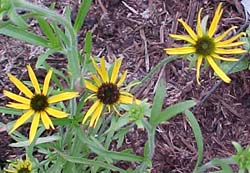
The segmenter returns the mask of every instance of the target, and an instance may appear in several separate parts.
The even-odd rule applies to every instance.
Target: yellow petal
[[[120,91],[120,94],[123,95],[132,97],[134,96],[130,93],[125,91]]]
[[[36,112],[38,113],[35,113],[34,118],[33,118],[29,134],[29,143],[32,143],[33,139],[34,140],[37,130],[39,123],[40,117],[40,113]]]
[[[120,87],[122,85],[126,78],[127,74],[127,70],[125,70],[125,71],[120,78],[117,84],[117,87]]]
[[[190,36],[184,35],[170,34],[169,36],[175,39],[183,40],[188,42],[194,45],[196,44],[196,41],[191,38]]]
[[[4,90],[3,93],[4,95],[20,103],[22,103],[28,105],[30,104],[30,100],[28,99],[13,93],[6,90]]]
[[[118,59],[118,61],[116,58],[112,72],[111,78],[110,82],[113,83],[115,83],[119,72],[122,61],[122,59]]]
[[[68,116],[69,114],[65,112],[55,109],[51,108],[52,107],[47,107],[45,110],[48,114],[56,118],[64,118]]]
[[[46,129],[50,129],[50,126],[53,130],[54,128],[53,124],[51,120],[47,114],[46,112],[42,111],[41,114],[41,119],[43,124]]]
[[[227,44],[222,44],[219,42],[220,43],[216,43],[216,48],[224,48],[238,46],[245,44],[246,43],[242,41],[238,41],[240,42],[236,42]]]
[[[44,81],[43,90],[42,94],[46,96],[48,91],[50,81],[52,74],[53,70],[52,72],[52,68],[51,70],[50,68],[46,76]]]
[[[196,29],[198,37],[202,37],[203,36],[201,22],[201,13],[203,9],[202,7],[199,11],[198,16]]]
[[[213,57],[220,60],[232,62],[238,61],[240,59],[234,58],[225,58],[220,56],[216,54],[213,54],[212,57]]]
[[[28,98],[32,98],[33,94],[21,81],[14,76],[10,74],[8,74],[9,79],[14,83],[17,88],[25,94]]]
[[[115,105],[112,106],[112,107],[119,116],[122,116],[120,112],[118,111]]]
[[[104,81],[105,77],[103,75],[102,71],[97,65],[94,59],[94,58],[91,57],[92,63],[95,69],[100,76],[103,81],[106,82]]]
[[[231,82],[231,80],[218,66],[214,61],[212,57],[208,56],[206,57],[208,62],[214,71],[224,82],[229,83]]]
[[[243,50],[239,48],[233,49],[228,49],[216,48],[215,51],[216,54],[241,54],[246,52],[246,50]]]
[[[10,132],[8,133],[11,133],[17,129],[19,127],[25,123],[30,117],[30,116],[34,114],[34,111],[33,110],[29,110],[26,112],[18,119],[17,120],[14,125]]]
[[[71,99],[79,96],[79,93],[77,92],[66,92],[52,96],[49,98],[48,99],[48,103],[54,103],[62,101]]]
[[[101,59],[101,69],[104,83],[105,82],[109,82],[108,73],[106,69],[105,60],[105,59],[103,56]]]
[[[218,24],[219,21],[221,17],[223,12],[222,7],[222,3],[219,3],[219,4],[216,10],[212,21],[208,31],[208,36],[211,37],[213,36],[217,28]]]
[[[214,39],[215,44],[216,43],[220,41],[224,38],[233,30],[237,28],[236,26],[233,26],[230,28],[222,34],[215,38]]]
[[[102,85],[101,81],[99,80],[95,74],[91,74],[92,79],[94,80],[98,87]]]
[[[119,100],[121,103],[128,104],[132,104],[133,102],[133,97],[126,96],[124,95],[120,95]]]
[[[197,35],[195,33],[188,24],[181,19],[178,19],[178,20],[183,26],[186,30],[193,40],[197,41],[198,39]]]
[[[103,104],[99,102],[101,101],[97,100],[89,109],[84,117],[82,121],[82,123],[83,125],[86,121],[97,108],[99,106],[101,105],[99,104]]]
[[[5,106],[17,109],[25,110],[30,109],[30,105],[29,104],[15,103],[11,102]]]
[[[182,54],[188,54],[195,53],[196,49],[195,51],[195,47],[181,47],[179,48],[169,48],[163,49],[167,52],[166,53],[171,55],[172,54],[180,55],[179,54],[181,55]]]
[[[233,42],[242,36],[246,34],[242,32],[240,33],[239,34],[234,36],[227,40],[220,42],[219,43],[220,45],[225,45],[229,44]],[[218,44],[218,43],[217,43],[217,44]]]
[[[102,112],[103,108],[103,106],[105,105],[101,104],[98,106],[97,107],[92,116],[91,119],[89,126],[91,127],[95,127],[97,123]]]
[[[86,88],[94,92],[97,92],[98,91],[98,87],[97,87],[90,82],[86,80],[84,80],[84,85],[85,83]]]
[[[200,85],[199,79],[200,77],[200,68],[202,63],[203,57],[202,56],[198,56],[197,60],[196,71],[196,79],[198,84]]]
[[[41,92],[38,81],[37,80],[36,76],[30,65],[27,65],[28,73],[33,86],[35,90],[36,95],[37,94],[41,94]]]
[[[86,102],[88,100],[96,97],[96,93],[90,95],[83,101]]]

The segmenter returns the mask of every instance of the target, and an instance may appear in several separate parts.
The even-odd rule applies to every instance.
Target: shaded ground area
[[[125,1],[115,0],[104,1],[96,0],[93,4],[87,17],[84,26],[79,34],[79,48],[83,47],[85,31],[90,30],[93,32],[93,55],[105,55],[108,61],[112,62],[115,57],[124,57],[122,69],[129,69],[128,80],[141,79],[161,60],[168,57],[164,53],[163,49],[167,47],[178,46],[172,39],[168,37],[168,33],[185,33],[183,27],[178,24],[177,19],[182,18],[195,29],[197,12],[200,7],[204,7],[203,16],[208,13],[211,17],[220,1],[216,0],[129,0]],[[250,111],[250,71],[243,71],[229,76],[233,79],[231,84],[222,84],[217,89],[204,103],[194,111],[202,129],[204,140],[204,163],[215,157],[225,157],[235,153],[230,141],[237,141],[244,146],[250,143],[249,133]],[[156,147],[151,173],[187,172],[191,172],[195,164],[196,158],[196,145],[192,131],[185,117],[181,115],[168,121],[158,127],[156,135]],[[144,98],[148,97],[151,102],[154,94],[155,86],[161,77],[165,78],[167,85],[166,87],[167,93],[165,97],[165,107],[182,100],[193,99],[200,101],[216,83],[216,79],[211,71],[202,70],[200,87],[194,80],[195,73],[195,69],[188,69],[188,62],[180,59],[168,64],[158,72],[135,93],[140,98]],[[3,36],[1,36],[0,43],[0,90],[5,89],[13,90],[13,86],[8,80],[6,74],[10,72],[21,79],[27,79],[26,72],[24,66],[29,63],[34,64],[37,57],[43,50]],[[241,27],[244,23],[244,15],[240,2],[227,0],[223,2],[224,13],[220,23],[220,28],[217,32],[222,32],[234,25]],[[135,153],[142,154],[145,141],[147,137],[145,131],[134,128],[128,135],[123,147],[132,147]],[[0,136],[2,140],[0,142],[0,159],[3,160],[16,157],[22,151],[8,147],[12,140],[7,134],[4,129],[0,129]],[[63,13],[63,8],[69,3],[74,10],[78,6],[76,1],[52,1],[58,3],[56,7],[59,13]],[[62,61],[64,57],[50,57],[49,62],[55,67],[64,67]],[[4,115],[0,115],[0,121],[6,123],[10,120],[16,118]],[[121,162],[117,164],[124,168],[133,167],[136,165]],[[0,95],[0,105],[4,105],[6,101],[1,92]],[[36,1],[34,2],[49,6],[51,1]]]

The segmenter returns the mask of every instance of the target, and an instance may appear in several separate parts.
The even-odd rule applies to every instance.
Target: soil
[[[178,18],[182,18],[195,29],[197,11],[203,6],[203,15],[208,14],[212,16],[220,0],[128,0],[124,1],[118,0],[109,0],[105,1],[95,0],[92,5],[84,24],[78,35],[80,49],[84,44],[84,38],[86,31],[91,30],[93,34],[93,55],[104,55],[108,61],[112,62],[115,57],[123,57],[122,69],[129,69],[128,80],[141,79],[161,60],[167,56],[162,49],[180,44],[168,37],[169,33],[186,33],[177,21]],[[214,158],[226,157],[236,153],[231,142],[236,141],[245,146],[250,144],[250,137],[249,133],[250,127],[250,71],[243,71],[229,75],[233,81],[229,84],[222,83],[208,98],[204,103],[192,110],[200,124],[204,140],[204,151],[203,164]],[[181,172],[188,173],[192,171],[196,162],[197,152],[194,136],[185,116],[180,115],[158,126],[156,136],[156,146],[151,173],[170,173]],[[167,93],[165,97],[165,107],[183,100],[194,99],[198,102],[207,94],[217,81],[212,70],[201,70],[201,86],[195,82],[195,68],[189,69],[187,60],[179,59],[168,64],[155,73],[150,80],[143,84],[139,90],[135,93],[138,98],[147,98],[152,101],[156,84],[161,77],[165,77]],[[42,53],[43,49],[13,39],[5,36],[0,36],[0,90],[7,89],[13,91],[14,87],[9,81],[6,74],[11,73],[21,79],[27,79],[25,64],[34,64],[38,55]],[[224,11],[218,32],[222,32],[234,25],[241,27],[245,21],[244,12],[239,0],[223,0],[223,7]],[[12,148],[8,146],[13,141],[4,128],[0,128],[0,161],[2,166],[7,159],[15,158],[23,153],[21,149]],[[136,128],[128,134],[124,143],[125,147],[132,147],[136,154],[143,154],[143,147],[147,137],[145,131]],[[75,17],[78,1],[64,0],[36,0],[32,2],[49,7],[52,2],[56,2],[56,9],[61,15],[65,6],[69,5],[73,10],[72,21]],[[60,68],[65,64],[64,57],[50,57],[49,62],[53,67]],[[9,115],[0,114],[0,122],[5,123],[16,118]],[[120,162],[116,164],[122,168],[133,167],[136,165]],[[6,104],[6,99],[0,91],[0,107]]]

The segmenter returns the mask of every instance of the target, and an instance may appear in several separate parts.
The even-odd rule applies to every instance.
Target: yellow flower
[[[14,131],[28,120],[32,115],[33,117],[31,128],[29,134],[29,142],[31,143],[35,136],[39,124],[40,118],[43,124],[46,129],[50,129],[50,127],[54,130],[54,126],[48,114],[56,118],[63,118],[68,116],[68,114],[62,111],[50,107],[50,104],[70,99],[78,96],[78,92],[65,92],[49,97],[47,96],[49,87],[49,83],[52,75],[52,69],[49,70],[45,78],[43,87],[42,92],[37,79],[33,70],[30,65],[27,65],[28,73],[32,84],[34,88],[35,92],[34,94],[18,79],[14,76],[8,73],[9,78],[15,85],[18,89],[24,93],[25,97],[15,94],[6,90],[3,91],[4,95],[12,99],[17,102],[10,102],[5,106],[21,110],[25,110],[25,112],[15,123],[10,133]]]
[[[101,63],[100,67],[98,67],[94,59],[92,57],[92,62],[95,69],[100,77],[94,74],[91,74],[92,82],[85,80],[84,81],[86,88],[93,92],[94,93],[87,97],[85,101],[89,99],[94,99],[95,101],[94,103],[87,112],[82,122],[84,124],[89,117],[92,116],[90,122],[89,126],[91,127],[95,127],[102,112],[105,107],[106,106],[107,106],[109,111],[110,111],[112,107],[118,114],[120,114],[116,107],[116,105],[120,103],[123,104],[132,104],[134,99],[133,95],[124,90],[126,89],[125,88],[121,88],[121,86],[126,78],[127,72],[127,71],[124,72],[119,79],[120,80],[117,80],[119,71],[122,61],[122,59],[116,59],[114,63],[113,69],[110,78],[106,69],[106,65],[104,57],[101,60],[100,64]],[[136,100],[136,102],[141,102],[138,100]]]
[[[222,3],[220,3],[217,8],[215,12],[214,17],[208,30],[209,31],[204,31],[201,24],[201,16],[202,8],[199,10],[197,22],[196,33],[194,32],[188,24],[181,19],[178,20],[183,26],[185,28],[189,35],[185,35],[169,34],[172,38],[186,41],[192,45],[184,47],[178,48],[169,48],[165,49],[166,53],[171,54],[190,54],[194,53],[197,57],[197,62],[196,69],[197,67],[196,78],[199,85],[200,68],[204,57],[205,58],[217,75],[226,83],[230,83],[231,79],[222,71],[216,63],[215,59],[226,61],[239,61],[235,58],[227,58],[220,56],[223,54],[227,55],[230,54],[241,54],[247,52],[239,48],[231,48],[234,46],[238,46],[244,44],[242,41],[234,42],[245,33],[240,33],[226,40],[222,40],[233,30],[237,27],[233,26],[226,31],[222,34],[218,36],[214,37],[212,36],[215,34],[218,24],[223,12]]]
[[[4,168],[4,171],[7,173],[31,173],[32,171],[32,164],[29,159],[27,155],[26,156],[26,160],[23,161],[22,159],[18,159],[14,162],[9,164],[9,165],[8,169]]]

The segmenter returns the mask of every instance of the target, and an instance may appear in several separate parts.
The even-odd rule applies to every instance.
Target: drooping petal
[[[242,36],[246,34],[242,32],[234,36],[227,40],[220,42],[219,43],[220,45],[225,45],[229,44],[233,42]],[[218,44],[218,43],[217,43],[217,44]]]
[[[196,41],[191,38],[190,36],[184,35],[170,34],[169,35],[169,36],[175,39],[183,40],[188,42],[194,45],[195,45]]]
[[[20,118],[18,118],[13,127],[9,133],[11,133],[17,129],[19,127],[25,123],[30,117],[30,116],[34,114],[34,111],[33,110],[29,110],[23,114]]]
[[[3,93],[4,95],[20,103],[22,103],[28,105],[30,104],[30,100],[28,99],[13,93],[6,90],[4,90]]]
[[[222,44],[219,42],[220,43],[216,43],[216,48],[226,48],[230,47],[239,46],[245,44],[245,42],[241,41],[236,42],[227,44]]]
[[[90,82],[86,80],[84,80],[84,85],[85,83],[86,88],[94,92],[97,92],[98,91],[98,87],[94,85]]]
[[[233,26],[227,30],[222,34],[218,36],[215,38],[214,39],[215,44],[216,43],[221,41],[223,39],[233,30],[237,28],[236,26]]]
[[[52,74],[53,70],[52,72],[52,68],[51,70],[50,68],[45,78],[43,88],[42,94],[46,96],[48,91],[50,81]]]
[[[82,121],[82,123],[83,125],[86,121],[96,109],[99,105],[100,107],[100,104],[102,104],[98,99],[89,109],[84,117]]]
[[[91,74],[92,79],[94,80],[98,87],[101,86],[102,83],[101,82],[97,77],[95,74]]]
[[[115,105],[112,106],[112,107],[119,116],[122,116],[120,112],[118,111]]]
[[[79,96],[79,93],[77,92],[66,92],[52,96],[49,98],[48,99],[48,103],[54,103],[62,101],[71,99]]]
[[[216,54],[241,54],[246,52],[247,51],[239,48],[232,49],[228,49],[216,48],[215,51]]]
[[[28,73],[33,86],[35,90],[36,95],[37,94],[41,94],[41,92],[38,81],[35,74],[30,65],[27,65]]]
[[[25,96],[29,97],[27,98],[32,98],[33,94],[28,88],[29,87],[27,87],[18,79],[14,76],[10,74],[8,74],[9,79],[14,83],[17,88],[25,94]]]
[[[101,104],[98,106],[97,107],[92,116],[90,122],[89,126],[91,127],[95,127],[97,123],[102,112],[103,108],[103,106],[105,105]]]
[[[123,95],[132,97],[134,96],[130,93],[126,91],[120,91],[120,94]]]
[[[208,56],[206,57],[208,62],[214,71],[224,82],[229,83],[231,82],[231,80],[218,66],[215,62],[212,57]]]
[[[96,93],[90,95],[83,101],[85,102],[90,99],[95,98],[96,98]]]
[[[118,61],[116,58],[114,65],[111,76],[111,80],[110,81],[111,83],[115,83],[119,72],[122,61],[122,59],[118,59]]]
[[[34,140],[37,130],[39,123],[40,117],[40,113],[38,112],[36,112],[32,121],[32,122],[29,134],[29,143],[32,143],[33,139]]]
[[[203,58],[201,54],[200,57],[199,55],[197,59],[196,72],[196,79],[198,84],[200,85],[199,79],[200,77],[200,70]]]
[[[103,79],[103,81],[106,82],[104,83],[109,82],[108,71],[107,73],[106,66],[105,59],[103,56],[101,59],[101,68]]]
[[[223,11],[222,7],[222,3],[219,3],[219,4],[216,10],[212,21],[208,31],[208,36],[211,37],[213,36],[216,31],[218,24],[219,21],[222,15]]]
[[[45,110],[48,114],[56,118],[64,118],[68,116],[69,114],[65,112],[59,110],[49,107],[48,106]]]
[[[178,20],[183,26],[186,30],[193,40],[197,41],[198,38],[196,34],[195,33],[187,23],[182,20],[184,19],[178,19]]]
[[[178,48],[169,48],[163,49],[167,52],[166,53],[171,55],[172,54],[180,55],[183,54],[188,54],[195,53],[196,49],[195,51],[195,47],[182,47]]]
[[[203,9],[202,7],[199,11],[197,20],[197,24],[196,29],[198,37],[202,37],[203,35],[201,23],[201,14]]]
[[[225,61],[234,62],[238,61],[240,59],[234,58],[228,58],[222,57],[216,54],[214,54],[210,57],[213,57],[217,59]]]
[[[10,102],[10,103],[6,105],[8,107],[18,109],[25,110],[30,109],[30,105],[28,104],[16,103]]]
[[[120,78],[117,84],[117,87],[120,87],[122,85],[126,78],[127,74],[127,70],[125,70],[125,71]]]
[[[50,126],[53,130],[54,128],[54,126],[51,120],[47,114],[46,112],[42,111],[41,114],[41,119],[43,124],[46,129],[50,129]]]

